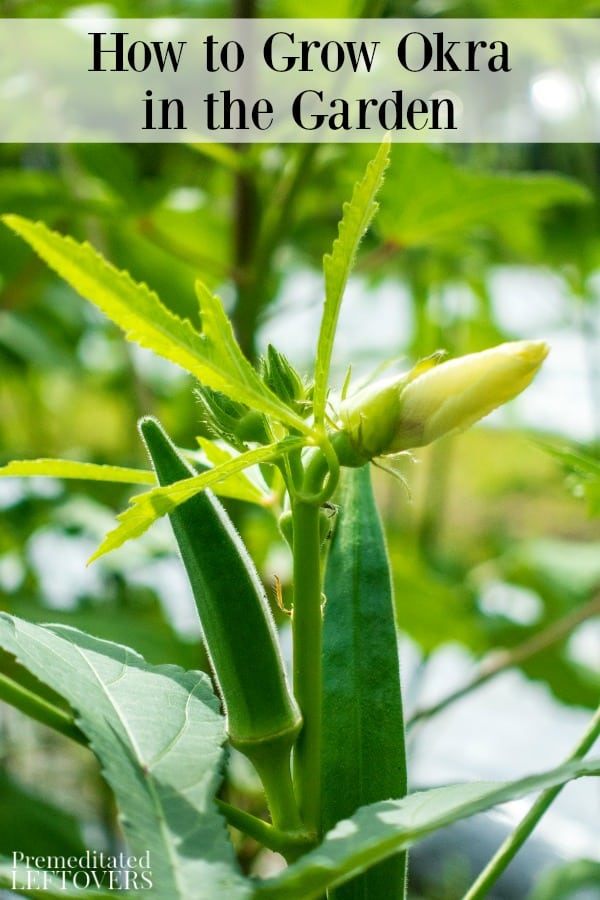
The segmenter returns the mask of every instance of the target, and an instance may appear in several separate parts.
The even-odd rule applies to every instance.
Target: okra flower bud
[[[544,341],[517,341],[505,343],[481,352],[471,354],[436,365],[436,359],[432,357],[417,364],[410,372],[388,379],[376,381],[342,403],[339,413],[342,429],[335,443],[342,464],[352,466],[361,465],[375,457],[393,454],[425,445],[444,435],[467,428],[499,406],[513,398],[529,385],[550,350]]]

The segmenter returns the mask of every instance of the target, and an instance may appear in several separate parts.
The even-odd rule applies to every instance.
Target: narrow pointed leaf
[[[57,459],[40,458],[33,460],[13,461],[0,468],[0,477],[18,477],[45,476],[64,479],[77,479],[110,482],[120,482],[132,484],[156,484],[156,479],[153,471],[116,466]]]
[[[360,807],[379,801],[404,796],[407,788],[404,729],[396,630],[393,613],[391,580],[384,537],[372,490],[369,465],[360,468],[343,470],[339,512],[327,565],[325,583],[326,600],[323,633],[323,826],[326,832],[337,822],[350,816]],[[374,900],[383,896],[403,897],[406,871],[405,855],[401,854],[381,863],[330,894],[331,900]]]
[[[332,252],[324,257],[325,299],[317,350],[315,370],[314,405],[315,423],[322,423],[324,419],[330,364],[340,308],[346,284],[354,263],[358,247],[378,207],[375,197],[381,185],[389,160],[390,139],[384,139],[374,159],[369,163],[364,178],[356,184],[351,201],[344,206],[342,219],[339,224],[338,236],[333,245]]]
[[[567,446],[559,447],[541,441],[537,443],[539,447],[552,456],[564,465],[577,472],[595,479],[600,479],[600,460],[573,448]]]
[[[600,759],[570,762],[550,771],[509,783],[470,783],[438,788],[413,794],[401,800],[389,800],[362,808],[351,818],[338,823],[326,836],[322,844],[292,865],[280,875],[258,886],[253,895],[253,900],[310,900],[321,897],[325,890],[344,883],[369,867],[414,844],[436,830],[505,802],[585,776],[600,775]]]
[[[155,900],[240,900],[248,895],[247,884],[237,870],[224,823],[212,802],[221,778],[224,720],[206,674],[185,671],[176,666],[151,666],[133,650],[111,642],[102,641],[67,626],[52,625],[40,626],[0,613],[0,645],[33,674],[65,698],[75,710],[76,721],[99,760],[116,799],[130,852],[137,856],[149,851]]]
[[[168,486],[155,488],[148,492],[131,498],[131,506],[118,516],[119,525],[108,534],[96,552],[91,558],[90,562],[119,547],[128,540],[140,536],[157,519],[173,511],[176,507],[207,487],[211,487],[230,475],[237,473],[252,465],[269,461],[296,447],[302,446],[303,439],[287,439],[281,442],[252,450],[240,455],[217,467],[193,477],[185,479]]]
[[[47,477],[117,483],[157,485],[156,478],[152,470],[147,470],[66,460],[41,458],[34,460],[12,461],[0,469],[0,477]],[[216,484],[212,490],[219,495],[261,504],[269,502],[270,497],[253,482],[244,476],[234,475]],[[215,458],[220,462],[233,457],[216,452],[209,455],[209,460],[215,464]]]
[[[91,245],[75,241],[49,229],[41,222],[35,223],[16,215],[6,215],[2,220],[38,253],[42,259],[84,297],[94,303],[103,313],[124,330],[128,338],[176,364],[193,375],[201,382],[239,400],[303,432],[310,430],[304,421],[268,390],[241,351],[219,300],[202,286],[197,288],[204,331],[199,333],[187,319],[181,319],[166,307],[155,293],[144,284],[135,282],[128,273],[117,269],[106,261]]]

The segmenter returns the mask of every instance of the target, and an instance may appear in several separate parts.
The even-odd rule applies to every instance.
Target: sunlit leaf
[[[118,516],[119,525],[108,534],[96,552],[91,558],[90,562],[119,547],[128,540],[138,537],[157,519],[171,512],[179,505],[197,493],[216,484],[220,481],[253,465],[270,461],[295,448],[301,447],[304,441],[300,438],[285,440],[265,447],[261,447],[240,455],[217,467],[190,478],[185,479],[168,486],[155,488],[148,492],[131,498],[131,506]]]
[[[31,245],[44,260],[79,293],[96,305],[125,332],[128,338],[176,364],[209,386],[241,400],[251,406],[303,432],[311,430],[299,417],[268,390],[241,351],[219,300],[201,285],[196,286],[202,316],[203,332],[197,332],[187,319],[181,319],[164,306],[156,294],[144,284],[136,283],[127,272],[120,271],[110,264],[87,243],[82,244],[49,229],[42,223],[35,223],[14,215],[3,216],[5,223]]]
[[[150,485],[157,484],[153,471],[123,467],[56,459],[38,459],[36,460],[13,461],[0,468],[0,477],[23,477],[46,476],[54,478]],[[271,498],[267,492],[261,490],[259,486],[244,475],[236,474],[215,484],[213,490],[218,495],[260,504],[269,503]],[[207,447],[202,446],[209,460],[215,466],[233,457],[206,440]]]
[[[554,446],[544,442],[538,442],[538,446],[548,453],[564,465],[575,471],[588,476],[594,479],[600,480],[600,460],[590,456],[582,451],[573,449],[566,446],[562,447]]]
[[[269,504],[272,500],[271,494],[248,475],[248,471],[242,471],[233,474],[213,487],[213,491],[223,496],[229,496],[236,499],[259,504]],[[198,436],[197,441],[202,451],[212,466],[217,467],[229,461],[237,458],[237,454],[230,453],[228,450],[212,441]]]
[[[0,477],[12,477],[45,476],[64,479],[75,479],[110,482],[120,482],[134,484],[156,484],[156,479],[152,470],[143,470],[123,467],[66,460],[41,458],[34,460],[13,461],[0,468]]]
[[[314,406],[315,422],[322,422],[324,417],[330,365],[340,308],[346,284],[354,263],[358,247],[378,207],[375,197],[381,185],[389,160],[390,141],[386,139],[382,143],[375,157],[369,164],[362,180],[355,185],[351,201],[344,205],[343,215],[331,253],[324,257],[325,301],[318,343],[315,368]]]

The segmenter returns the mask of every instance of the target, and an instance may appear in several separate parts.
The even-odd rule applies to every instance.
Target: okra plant
[[[203,455],[177,448],[158,421],[146,416],[139,425],[152,469],[140,470],[48,459],[10,462],[0,473],[7,476],[43,475],[148,484],[149,490],[136,496],[96,552],[94,559],[143,534],[158,517],[168,515],[195,600],[212,674],[147,664],[132,648],[104,641],[63,625],[33,625],[12,615],[0,614],[0,644],[25,669],[66,699],[73,714],[64,713],[17,676],[0,675],[0,697],[96,753],[117,804],[127,850],[138,859],[148,853],[153,877],[149,895],[164,900],[310,899],[327,896],[339,900],[392,900],[406,896],[408,848],[437,829],[499,803],[537,791],[544,792],[512,838],[467,894],[482,898],[566,781],[600,773],[600,762],[582,759],[600,732],[598,714],[564,766],[511,783],[468,783],[408,794],[399,661],[386,545],[371,486],[371,467],[468,426],[522,391],[535,375],[549,350],[543,341],[518,341],[445,362],[439,353],[416,364],[405,374],[372,381],[358,391],[345,384],[339,400],[329,387],[330,362],[343,293],[359,244],[377,208],[375,199],[388,163],[388,145],[383,143],[346,204],[332,252],[324,258],[325,296],[312,380],[304,380],[273,346],[255,370],[243,355],[219,299],[199,283],[196,287],[202,323],[201,332],[169,310],[152,291],[109,264],[91,247],[19,217],[5,216],[6,225],[28,242],[45,262],[124,330],[128,338],[182,367],[195,378]],[[276,508],[293,557],[292,676],[289,684],[266,594],[253,563],[216,493]],[[261,779],[270,815],[266,822],[218,798],[228,744],[248,757]],[[248,878],[238,869],[226,823],[284,856],[288,866],[273,878]],[[7,859],[0,863],[0,885],[14,888],[15,864]],[[50,878],[43,896],[65,896],[65,888]],[[101,891],[77,891],[77,896],[102,897]]]

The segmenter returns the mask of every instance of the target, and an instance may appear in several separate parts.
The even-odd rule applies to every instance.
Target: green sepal
[[[262,379],[269,389],[281,400],[302,416],[307,416],[311,410],[311,405],[306,398],[306,389],[301,377],[284,355],[276,349],[273,345],[269,344],[267,348],[267,355],[260,360],[260,371]]]
[[[271,441],[268,434],[265,416],[261,413],[240,402],[233,400],[223,393],[202,385],[197,388],[196,394],[200,407],[200,428],[204,437],[224,440],[239,451],[246,449],[247,442],[267,444]]]
[[[368,456],[361,452],[355,447],[349,434],[345,429],[333,432],[330,436],[331,444],[341,466],[351,468],[359,468],[364,466],[370,461]]]

